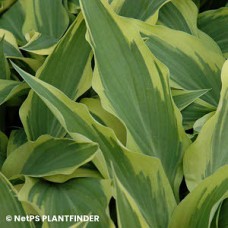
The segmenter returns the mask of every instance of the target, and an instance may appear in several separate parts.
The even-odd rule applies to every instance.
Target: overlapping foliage
[[[16,1],[5,1],[1,8],[0,25],[0,166],[0,227],[119,227],[184,228],[226,227],[228,222],[226,214],[228,191],[228,61],[226,60],[228,51],[228,8],[219,5],[220,9],[208,10],[203,2],[187,0],[79,0],[20,0]],[[36,223],[35,221],[19,222],[6,222],[6,215],[31,215],[99,215],[99,222],[74,223],[73,221]],[[199,13],[197,6],[205,12]]]

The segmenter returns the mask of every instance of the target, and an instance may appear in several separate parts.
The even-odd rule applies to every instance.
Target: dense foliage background
[[[224,228],[228,226],[228,145],[228,43],[228,1],[198,0],[27,0],[1,0],[0,5],[0,184],[0,227],[105,227],[198,228],[215,227]],[[72,221],[56,222],[32,220],[24,222],[6,221],[9,215],[12,220],[15,215],[50,215],[99,215],[99,222],[80,222]]]

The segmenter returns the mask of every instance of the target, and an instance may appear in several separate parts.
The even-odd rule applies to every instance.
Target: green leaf
[[[0,79],[9,79],[10,77],[10,72],[9,65],[5,57],[4,52],[4,39],[3,37],[0,41]]]
[[[198,99],[196,100],[184,109],[182,111],[183,121],[183,125],[185,128],[186,129],[190,129],[194,127],[195,122],[207,114],[215,111],[216,109],[215,107],[200,99]]]
[[[9,59],[15,63],[16,64],[23,69],[25,69],[28,73],[35,74],[40,67],[41,67],[44,62],[43,60],[39,59],[23,57],[8,57],[8,59]]]
[[[125,128],[123,123],[115,116],[103,109],[102,105],[101,104],[100,99],[89,98],[85,98],[79,101],[84,104],[88,107],[88,108],[93,117],[99,122],[105,126],[109,127],[114,130],[115,133],[117,137],[121,142],[124,145],[126,145],[126,128]]]
[[[185,129],[189,129],[193,128],[193,125],[199,120],[209,113],[213,112],[215,109],[215,107],[200,99],[198,98],[200,97],[209,91],[210,90],[194,90],[190,91],[186,90],[181,90],[173,89],[172,92],[173,97],[174,101],[177,106],[181,111],[183,119],[183,125]],[[198,130],[199,130],[200,126],[197,126]]]
[[[116,190],[117,212],[118,218],[118,225],[121,227],[168,227],[169,221],[175,207],[177,206],[171,189],[169,185],[168,180],[164,172],[161,164],[159,160],[148,156],[134,153],[125,152],[125,155],[120,157],[119,160],[121,161],[119,167],[114,164],[115,173],[114,177]],[[146,185],[143,191],[142,189],[142,183]],[[127,170],[124,173],[123,170]]]
[[[1,0],[0,5],[0,15],[2,13],[10,7],[16,0]]]
[[[110,10],[109,5],[98,1],[81,1],[81,7],[87,24],[89,40],[93,49],[96,65],[93,81],[93,87],[99,95],[102,105],[106,110],[120,118],[127,128],[127,147],[134,151],[138,151],[144,154],[160,158],[163,166],[173,188],[176,192],[179,186],[181,179],[181,163],[183,151],[188,143],[188,141],[181,125],[181,117],[173,103],[168,83],[168,73],[166,67],[155,58],[153,56],[143,41],[137,33],[127,28],[130,26],[125,19],[124,21]],[[110,44],[113,50],[110,55]]]
[[[50,37],[37,32],[35,32],[31,34],[28,43],[22,47],[21,48],[22,50],[40,55],[50,55],[53,51],[59,39]]]
[[[193,35],[198,36],[197,19],[198,14],[198,10],[194,3],[190,0],[180,0],[182,1],[176,0],[172,0],[166,4],[160,9],[159,14],[158,23],[156,24],[161,24],[173,29],[185,32]]]
[[[16,81],[10,80],[6,80],[0,79],[0,105],[2,104],[11,98],[16,95],[18,95],[24,92],[29,89],[29,88],[27,84]]]
[[[141,186],[140,187],[140,194],[136,194],[139,190],[138,188],[135,195],[138,197],[134,200],[137,202],[137,209],[129,207],[129,210],[137,210],[137,216],[143,217],[148,213],[147,210],[150,204],[156,211],[156,208],[163,208],[164,219],[164,223],[166,223],[169,217],[175,202],[171,188],[164,174],[161,181],[164,181],[164,185],[154,180],[151,184],[150,179],[141,178],[137,178],[138,170],[126,170],[125,160],[128,162],[131,153],[125,148],[119,142],[111,129],[103,126],[93,119],[90,115],[85,105],[72,101],[65,95],[54,87],[36,78],[31,76],[16,66],[14,66],[20,74],[42,99],[55,115],[71,137],[77,140],[82,140],[84,141],[89,139],[98,143],[105,159],[105,161],[101,155],[94,158],[93,162],[104,176],[114,176],[113,171],[115,172],[115,176],[120,180],[126,176],[125,181],[127,186],[127,190],[131,193],[135,188],[136,179],[137,179],[137,186]],[[139,160],[151,162],[158,165],[149,165],[149,167],[152,169],[148,171],[148,165],[144,167],[144,162],[139,167],[146,172],[150,177],[155,175],[152,173],[157,172],[156,166],[162,172],[163,168],[158,160],[158,159],[144,155],[138,154],[134,161]],[[149,189],[158,189],[158,185],[164,187],[155,192],[156,194],[154,198],[151,198],[151,193]],[[161,199],[161,193],[167,195]],[[106,174],[106,169],[108,170],[109,174]],[[142,194],[142,192],[147,193],[147,195]],[[153,224],[149,224],[149,227],[153,226]],[[148,204],[144,205],[146,201]]]
[[[33,40],[23,47],[21,48],[24,50],[30,51],[41,54],[45,55],[49,53],[48,49],[56,43],[61,37],[64,33],[68,26],[69,22],[68,14],[62,4],[62,0],[54,0],[56,1],[48,0],[25,0],[24,4],[25,12],[25,21],[23,27],[23,32],[28,41],[32,38],[34,32],[38,32],[40,35],[38,39]],[[39,18],[39,20],[36,19]]]
[[[227,145],[228,135],[228,97],[228,82],[227,78],[228,72],[228,61],[226,61],[223,67],[222,74],[222,85],[221,96],[217,111],[213,117],[208,120],[203,127],[197,139],[188,149],[185,154],[184,161],[184,172],[188,187],[191,190],[205,178],[211,175],[218,169],[224,165],[228,163]]]
[[[228,166],[226,165],[220,169],[211,176],[207,178],[192,191],[177,207],[174,212],[169,226],[170,228],[174,228],[179,227],[181,222],[181,226],[186,228],[201,227],[210,227],[210,223],[213,217],[213,214],[218,203],[222,202],[226,198],[228,197],[227,187],[228,185],[228,180],[227,176],[228,170]]]
[[[159,26],[153,26],[149,31],[149,25],[146,32],[146,28],[142,33],[146,33],[143,36],[147,38],[146,42],[152,53],[168,67],[170,71],[171,85],[176,88],[181,88],[187,90],[196,90],[209,89],[211,90],[201,97],[205,101],[212,105],[217,106],[219,99],[219,95],[221,87],[220,75],[222,66],[225,60],[220,51],[214,48],[213,49],[213,41],[209,49],[209,43],[204,41],[204,40],[182,32]]]
[[[210,90],[194,90],[190,91],[186,90],[172,90],[172,95],[175,103],[180,110],[182,110],[184,109],[192,103],[198,98],[202,96],[204,94],[208,92]]]
[[[18,48],[18,46],[15,38],[13,34],[6,30],[2,29],[0,29],[0,38],[2,39],[4,36],[4,40],[3,44],[4,43],[3,47],[4,53],[6,57],[12,56],[17,57],[22,57],[22,55]]]
[[[72,14],[77,14],[80,10],[79,0],[64,0],[64,1],[63,3],[67,10]]]
[[[228,9],[227,7],[223,7],[216,10],[212,10],[201,13],[198,18],[198,27],[203,31],[213,38],[217,43],[221,49],[225,57],[228,58],[228,31],[227,27],[228,21]]]
[[[60,184],[51,183],[40,179],[26,178],[25,184],[19,193],[19,199],[29,204],[37,210],[40,215],[49,215],[50,219],[54,215],[95,215],[99,216],[99,222],[96,221],[88,223],[88,227],[103,227],[105,228],[114,227],[113,223],[109,215],[108,210],[108,204],[111,197],[111,186],[109,180],[99,180],[92,178],[79,178],[72,180],[60,185]],[[78,220],[59,222],[48,222],[46,219],[43,226],[51,228],[64,228],[74,224]]]
[[[228,199],[225,199],[222,204],[219,212],[218,227],[227,227],[228,225],[228,220],[227,216],[228,210]]]
[[[170,0],[112,0],[111,3],[112,8],[116,11],[115,12],[121,16],[133,18],[149,22],[153,24],[155,23],[157,19],[157,15],[160,8]]]
[[[1,206],[0,219],[0,223],[1,227],[13,228],[17,227],[20,228],[24,228],[33,227],[32,224],[26,221],[24,222],[13,221],[14,219],[14,215],[19,216],[26,216],[25,212],[22,205],[20,201],[18,200],[17,195],[15,190],[8,180],[0,172],[0,198]],[[6,218],[9,218],[9,216],[12,216],[12,221],[10,222],[6,221]]]
[[[90,56],[91,49],[85,38],[86,27],[81,14],[80,14],[67,32],[64,37],[36,74],[40,79],[49,83],[61,90],[68,96],[73,99],[77,98],[85,92],[91,85],[92,70],[91,69],[91,54]],[[37,96],[32,92],[30,92],[29,96],[20,110],[20,116],[27,135],[29,139],[33,140],[37,139],[40,135],[47,134],[51,135],[55,137],[63,136],[65,132],[54,116]]]
[[[46,135],[39,138],[34,142],[28,142],[24,144],[17,149],[8,156],[2,168],[2,172],[9,178],[13,179],[12,178],[20,174],[23,175],[35,177],[42,177],[55,175],[60,174],[68,175],[73,173],[77,168],[88,162],[92,160],[98,148],[96,144],[88,143],[77,143],[72,140],[68,139],[59,139],[50,137]]]
[[[18,0],[15,4],[10,7],[1,17],[0,20],[0,26],[1,28],[9,31],[14,34],[15,37],[20,45],[25,44],[26,42],[26,40],[22,32],[22,28],[24,21],[25,17],[24,13],[23,4],[21,0]]]
[[[59,183],[63,183],[71,179],[78,178],[89,178],[102,178],[102,176],[98,170],[93,167],[87,167],[88,165],[88,163],[78,168],[70,174],[64,175],[65,174],[60,174],[48,176],[44,176],[46,177],[44,179],[49,181],[52,182]],[[90,162],[89,164],[91,164]]]
[[[7,156],[11,155],[9,154],[11,153],[22,145],[27,142],[27,137],[25,133],[24,129],[19,129],[17,130],[12,130],[9,137],[7,148]]]
[[[200,132],[203,126],[215,113],[215,111],[213,112],[211,112],[205,115],[196,121],[193,126],[194,131],[199,132]]]
[[[220,212],[221,206],[223,202],[219,203],[219,206],[217,206],[217,204],[215,210],[217,211],[212,213],[214,214],[212,221],[210,223],[210,228],[219,228],[218,225],[219,214]]]

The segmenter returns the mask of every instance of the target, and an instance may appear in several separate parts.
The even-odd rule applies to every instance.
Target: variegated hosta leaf
[[[13,34],[10,32],[6,30],[0,28],[0,38],[2,39],[4,36],[4,43],[3,48],[5,56],[9,56],[22,57],[22,55],[18,48],[18,46],[15,38]]]
[[[183,151],[187,143],[187,139],[181,126],[181,117],[173,103],[168,83],[168,73],[166,67],[155,58],[153,56],[137,32],[128,28],[130,25],[111,11],[109,5],[103,1],[86,1],[81,1],[81,7],[86,21],[89,34],[89,39],[94,52],[96,62],[96,66],[93,83],[93,87],[99,95],[104,108],[121,119],[127,128],[127,147],[134,151],[138,151],[144,154],[160,158],[163,166],[173,188],[177,192],[182,176],[180,169]],[[113,53],[110,55],[110,44],[112,47]]]
[[[114,164],[114,179],[116,190],[117,211],[118,219],[118,225],[121,227],[168,227],[170,217],[176,205],[173,195],[161,164],[159,160],[148,156],[134,153],[125,152],[125,156],[121,156],[119,167]],[[147,184],[142,192],[142,183],[147,183]],[[141,197],[143,193],[144,197]]]
[[[72,14],[76,14],[81,11],[80,10],[79,0],[64,0],[63,3],[64,6],[67,10],[68,11]]]
[[[26,84],[21,82],[10,80],[6,80],[0,79],[0,105],[2,104],[14,96],[24,92],[29,88]]]
[[[63,183],[71,179],[80,178],[100,178],[98,179],[102,178],[102,176],[98,170],[96,169],[92,163],[88,163],[83,166],[80,167],[75,170],[70,174],[64,175],[66,174],[59,174],[47,176],[46,175],[44,179],[49,181],[52,182],[59,183]]]
[[[40,59],[31,58],[23,57],[8,57],[8,59],[9,59],[15,63],[17,65],[23,69],[26,69],[26,71],[32,74],[35,74],[40,67],[41,67],[44,62],[44,60]],[[17,77],[17,76],[18,75],[14,76]]]
[[[0,41],[0,61],[1,59],[0,64],[0,79],[9,79],[10,77],[10,72],[9,65],[5,57],[4,50],[4,37],[2,37]]]
[[[153,225],[159,223],[160,219],[159,217],[148,217],[148,208],[152,208],[156,212],[156,207],[159,212],[159,216],[161,216],[160,212],[162,207],[162,215],[164,224],[166,224],[175,205],[174,197],[170,186],[158,159],[146,156],[141,154],[131,155],[134,152],[130,152],[120,144],[112,130],[101,125],[92,118],[84,104],[77,103],[71,100],[59,90],[36,78],[32,77],[28,74],[15,66],[15,68],[26,81],[31,86],[59,120],[62,125],[73,138],[79,140],[79,139],[84,141],[89,139],[98,143],[105,159],[105,160],[97,156],[93,161],[104,176],[108,176],[106,173],[107,166],[110,177],[113,176],[113,170],[116,179],[117,178],[122,182],[124,177],[125,196],[128,191],[127,197],[135,196],[134,200],[135,202],[128,205],[128,212],[132,214],[129,218],[134,219],[135,214],[134,211],[137,211],[137,216],[143,220],[148,221],[148,227],[153,227]],[[127,170],[125,165],[129,167],[129,159],[139,162],[138,168]],[[150,180],[157,173],[161,173],[161,178]],[[140,178],[144,175],[137,175],[141,169],[147,178]],[[141,187],[136,189],[136,184]],[[153,189],[160,189],[154,192]],[[151,161],[151,165],[147,164]],[[150,196],[154,194],[154,198]]]
[[[2,13],[10,7],[16,0],[1,0],[0,5],[0,15]]]
[[[166,4],[160,9],[159,14],[158,24],[161,24],[166,26],[170,28],[185,32],[193,35],[198,36],[197,19],[198,14],[198,10],[194,3],[190,0],[172,0]]]
[[[125,127],[118,118],[105,110],[103,108],[101,104],[100,99],[89,98],[85,98],[79,101],[82,103],[86,105],[92,115],[97,121],[105,126],[109,127],[114,130],[115,133],[117,137],[121,142],[124,145],[126,145],[126,129]]]
[[[115,11],[115,12],[121,16],[133,18],[145,21],[149,23],[155,24],[157,20],[158,14],[159,9],[165,4],[171,0],[108,0],[108,2],[112,7]],[[66,0],[67,3],[68,1],[68,10],[72,13],[77,13],[80,7],[79,3],[79,0]]]
[[[222,203],[219,211],[219,215],[217,225],[218,223],[218,227],[226,227],[228,223],[228,216],[227,218],[228,210],[228,196]]]
[[[222,72],[222,88],[220,101],[216,112],[214,116],[207,121],[203,127],[197,139],[188,149],[185,154],[184,161],[184,172],[187,183],[188,188],[191,190],[197,186],[203,179],[211,175],[218,169],[224,165],[228,163],[227,143],[228,137],[228,73],[228,61],[226,61],[223,67]]]
[[[24,8],[25,10],[25,21],[23,27],[23,32],[26,38],[30,42],[21,48],[24,50],[44,55],[50,54],[50,48],[55,44],[56,44],[61,37],[64,33],[67,28],[69,23],[69,19],[66,11],[62,4],[62,0],[54,0],[56,1],[48,0],[25,0],[23,4],[25,4]]]
[[[23,128],[22,129],[12,130],[10,134],[7,146],[7,156],[23,144],[27,142],[27,137]]]
[[[227,165],[220,169],[211,176],[206,179],[195,188],[177,207],[174,212],[169,226],[171,228],[176,228],[182,226],[180,227],[191,228],[196,227],[198,228],[209,227],[215,212],[219,204],[224,200],[228,198],[228,175],[227,177],[228,169]],[[224,226],[217,226],[220,227],[226,227]]]
[[[146,38],[146,42],[152,53],[168,67],[170,71],[171,80],[171,84],[173,87],[180,88],[187,90],[196,90],[209,89],[211,90],[201,97],[205,101],[212,105],[217,106],[221,85],[220,75],[222,66],[225,60],[220,51],[214,48],[210,49],[208,43],[205,44],[204,40],[179,31],[176,31],[165,27],[157,26],[152,27],[149,31],[149,27],[142,32]],[[213,41],[211,46],[213,48]]]
[[[25,19],[23,5],[22,1],[24,0],[19,0],[9,8],[0,18],[0,26],[1,28],[9,31],[14,34],[15,37],[20,45],[23,44],[27,43],[26,42],[25,38],[22,32],[22,27]]]
[[[173,89],[172,92],[173,97],[174,101],[177,106],[181,111],[183,119],[183,125],[185,129],[192,129],[195,122],[203,116],[208,114],[208,112],[210,113],[215,110],[215,107],[200,99],[198,98],[200,97],[209,91],[210,90],[194,90],[190,91],[186,90],[181,90]]]
[[[228,21],[228,7],[224,7],[216,10],[212,10],[201,13],[198,18],[198,23],[199,29],[200,29],[212,37],[217,43],[220,47],[225,57],[228,58],[228,31],[227,27]]]
[[[158,14],[159,9],[165,4],[171,0],[111,0],[111,5],[115,12],[121,16],[133,18],[138,19],[143,21],[147,21],[147,23],[150,23],[155,24],[157,20]]]
[[[192,1],[193,0],[171,0],[170,2],[166,4],[160,9],[159,14],[159,18],[157,24],[160,25],[164,25],[170,28],[188,33],[197,37],[202,40],[202,42],[205,46],[207,45],[210,50],[214,50],[213,49],[217,52],[219,48],[212,38],[197,28],[198,9],[196,6]]]
[[[91,54],[90,56],[91,49],[85,38],[86,27],[81,14],[80,14],[71,27],[67,32],[64,37],[53,52],[48,58],[44,64],[37,73],[36,76],[61,90],[72,99],[76,99],[88,89],[91,85],[91,79],[92,75],[91,66]],[[37,139],[40,135],[47,134],[52,135],[56,137],[63,136],[65,132],[54,116],[39,98],[32,92],[30,92],[29,96],[20,110],[20,116],[27,135],[29,139],[33,140]]]
[[[200,99],[198,99],[196,100],[184,109],[182,111],[183,121],[183,125],[185,129],[192,129],[195,122],[201,118],[209,113],[213,112],[217,109],[215,107]]]
[[[113,223],[109,215],[108,210],[108,206],[111,196],[111,184],[109,180],[102,180],[91,178],[78,178],[67,182],[60,185],[61,184],[50,183],[41,179],[36,179],[27,177],[25,184],[19,193],[19,199],[29,204],[36,209],[39,215],[45,215],[50,217],[50,220],[53,215],[95,215],[99,216],[99,222],[89,222],[87,227],[93,227],[98,228],[102,227],[106,228],[110,228],[114,227]],[[70,220],[66,221],[66,218],[64,222],[49,222],[45,219],[43,227],[56,228],[63,228],[68,227],[76,222]]]
[[[28,41],[25,45],[20,48],[21,49],[25,51],[33,53],[39,55],[50,55],[53,51],[60,38],[59,39],[55,38],[50,38],[50,37],[46,35],[42,35],[41,33],[37,32],[29,32],[31,33],[26,33],[25,36]]]
[[[14,220],[14,215],[19,216],[26,216],[26,214],[20,201],[18,200],[16,191],[10,183],[2,173],[0,173],[0,201],[1,205],[0,218],[0,223],[1,227],[13,228],[17,227],[20,228],[24,228],[35,227],[32,224],[27,221],[23,222],[12,221]],[[12,220],[7,221],[6,219],[9,219],[9,216],[12,216]]]
[[[198,132],[198,134],[201,130],[203,126],[215,113],[215,111],[211,112],[198,119],[194,124],[193,127],[194,131]]]
[[[203,95],[209,91],[210,90],[194,90],[190,91],[186,90],[174,90],[176,89],[172,90],[172,95],[175,103],[180,110],[181,110],[185,109],[188,105],[192,104],[195,100]]]
[[[43,177],[57,175],[57,174],[68,175],[72,174],[77,168],[90,161],[94,158],[98,147],[95,143],[77,143],[72,140],[68,139],[61,139],[53,138],[49,136],[42,136],[34,142],[28,142],[24,144],[17,149],[8,156],[2,168],[2,172],[9,178],[13,179],[19,175],[25,175],[35,177]]]
[[[217,228],[219,227],[218,225],[219,217],[221,206],[225,200],[221,202],[218,202],[219,205],[215,205],[215,211],[216,209],[215,213],[213,210],[213,213],[211,217],[212,219],[212,221],[210,221],[210,227],[213,228],[213,227]]]

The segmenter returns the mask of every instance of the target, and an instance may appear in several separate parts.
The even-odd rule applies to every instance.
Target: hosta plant
[[[228,227],[228,145],[228,63],[226,59],[228,55],[228,9],[225,3],[215,4],[210,1],[170,0],[35,0],[1,1],[0,18],[0,196],[0,227],[88,227],[185,228]],[[93,220],[76,220],[66,216],[98,216]],[[64,216],[63,221],[49,219]]]

